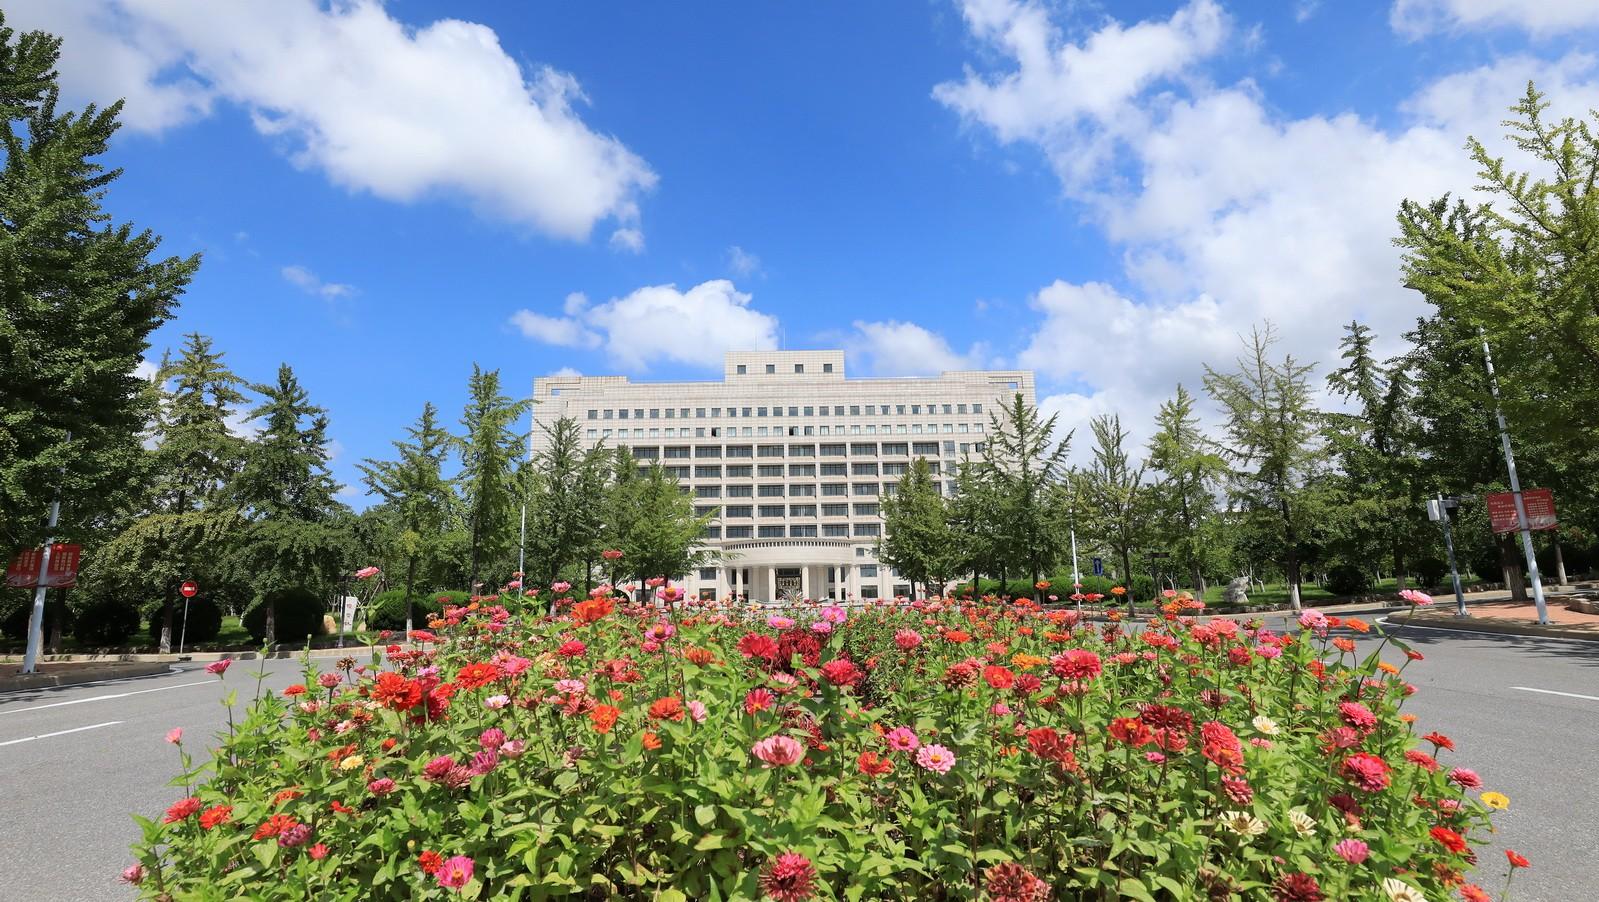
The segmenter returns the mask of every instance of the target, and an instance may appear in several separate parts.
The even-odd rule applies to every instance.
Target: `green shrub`
[[[402,630],[405,626],[405,595],[403,587],[380,592],[372,601],[366,611],[365,622],[369,630]],[[415,593],[412,597],[412,621],[415,628],[426,628],[429,617],[440,613],[444,609],[439,597],[450,597],[450,604],[466,604],[466,593],[442,593]],[[461,596],[457,601],[454,595]]]
[[[266,613],[269,607],[275,608],[275,640],[292,644],[303,642],[306,636],[322,635],[326,606],[320,596],[308,589],[296,588],[270,592],[246,612],[243,618],[243,626],[257,642],[265,638]]]
[[[187,645],[214,641],[220,633],[223,621],[223,613],[219,606],[206,597],[198,596],[189,601],[186,632],[184,624],[184,608],[181,598],[174,603],[171,640],[175,646],[181,640]],[[149,622],[148,633],[152,642],[159,642],[162,624],[162,605],[158,602],[147,608]]]
[[[140,613],[135,605],[114,597],[98,597],[87,602],[76,611],[73,634],[82,645],[95,648],[123,646],[138,630],[140,623]]]
[[[1363,568],[1349,562],[1341,562],[1331,567],[1327,573],[1325,588],[1332,595],[1345,597],[1365,594],[1371,589],[1372,583],[1370,574]]]

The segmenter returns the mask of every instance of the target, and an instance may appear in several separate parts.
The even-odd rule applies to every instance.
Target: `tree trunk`
[[[67,590],[63,589],[58,592],[56,615],[53,620],[49,645],[49,653],[54,654],[59,654],[62,640],[63,624],[67,610],[66,600]]]
[[[264,640],[269,646],[275,644],[276,640],[275,631],[276,627],[275,620],[275,602],[268,602],[265,615],[264,634]]]
[[[1564,586],[1568,584],[1567,576],[1562,554],[1561,547],[1558,537],[1558,533],[1551,533],[1554,559],[1559,586]]]
[[[405,633],[408,640],[413,628],[413,611],[412,598],[415,564],[415,555],[408,556],[405,590]]]
[[[1133,575],[1130,562],[1130,549],[1123,548],[1121,554],[1123,569],[1123,577],[1129,617],[1136,617],[1135,598],[1135,593],[1133,589]]]
[[[1286,549],[1286,574],[1292,610],[1296,612],[1301,610],[1300,584],[1301,580],[1301,570],[1297,547],[1297,535],[1292,523],[1290,505],[1285,497],[1279,500],[1279,508],[1285,527]]]
[[[162,608],[162,623],[158,645],[158,653],[167,654],[171,652],[172,642],[173,612],[172,595],[175,590],[173,580],[167,580],[163,587]]]
[[[1522,566],[1515,557],[1513,542],[1507,534],[1499,537],[1497,542],[1504,584],[1509,591],[1511,600],[1522,601],[1528,600],[1527,588]]]

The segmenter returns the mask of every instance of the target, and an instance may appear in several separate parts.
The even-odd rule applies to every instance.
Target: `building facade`
[[[847,378],[842,350],[733,352],[726,354],[721,381],[635,382],[620,376],[552,376],[535,379],[535,420],[548,424],[563,416],[576,420],[586,445],[627,446],[642,467],[657,461],[669,469],[701,514],[715,514],[705,540],[721,560],[682,577],[691,597],[736,597],[767,603],[801,598],[864,599],[909,594],[910,585],[876,560],[876,547],[884,531],[880,504],[915,458],[926,458],[946,494],[953,493],[956,468],[963,456],[980,454],[994,414],[1020,393],[1028,405],[1036,402],[1031,371],[953,371],[934,378]],[[533,429],[534,451],[548,438],[543,428]]]

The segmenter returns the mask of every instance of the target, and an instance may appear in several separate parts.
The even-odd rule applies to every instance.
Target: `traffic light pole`
[[[1461,581],[1458,570],[1450,525],[1450,516],[1442,495],[1438,495],[1437,504],[1440,516],[1440,524],[1443,532],[1453,588],[1456,600],[1456,617],[1468,617]]]

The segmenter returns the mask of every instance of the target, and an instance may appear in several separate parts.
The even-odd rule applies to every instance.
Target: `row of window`
[[[746,459],[750,458],[815,457],[840,457],[846,454],[859,457],[904,456],[930,457],[939,455],[940,446],[939,442],[885,442],[880,444],[873,442],[848,443],[796,444],[786,446],[777,444],[757,445],[671,445],[661,448],[654,446],[632,446],[634,459],[657,459],[718,458]],[[942,443],[945,455],[954,455],[958,443],[947,441]]]
[[[849,465],[841,463],[816,465],[812,464],[789,464],[786,469],[783,464],[741,465],[729,465],[725,467],[726,478],[785,478],[803,478],[850,476],[899,476],[907,473],[910,464],[902,462],[856,462]],[[692,476],[696,479],[723,479],[724,466],[717,464],[699,464],[692,467]],[[681,478],[689,478],[688,466],[670,466],[666,468],[675,475],[678,470],[684,471]],[[934,476],[941,472],[941,462],[931,461],[928,469]]]
[[[876,502],[857,502],[853,504],[845,503],[810,504],[789,504],[786,508],[789,517],[816,517],[819,508],[823,517],[867,516],[874,517],[880,515],[880,505]],[[696,516],[702,516],[719,514],[724,519],[751,517],[751,510],[756,510],[761,518],[785,517],[785,504],[763,504],[759,505],[731,505],[724,507],[712,505],[696,505]]]
[[[588,420],[635,419],[686,419],[691,418],[746,418],[783,417],[785,409],[787,417],[840,416],[855,416],[922,415],[925,406],[927,414],[962,415],[969,413],[979,414],[983,412],[981,403],[940,404],[855,405],[784,406],[668,408],[648,408],[587,409]]]
[[[727,497],[734,498],[817,497],[819,487],[815,484],[791,484],[783,485],[765,484],[757,488],[749,485],[715,485],[693,486],[682,484],[678,486],[680,493],[703,499]],[[880,495],[891,496],[897,493],[898,483],[821,483],[819,494],[823,497],[843,497],[850,496],[863,497]],[[956,494],[956,483],[952,481],[934,482],[948,498]],[[687,468],[663,467],[670,474],[675,469],[687,470]],[[685,472],[679,479],[687,479]]]
[[[800,437],[859,435],[956,434],[985,433],[984,423],[959,423],[927,424],[925,430],[921,423],[908,426],[901,424],[896,426],[882,425],[880,431],[878,425],[837,425],[778,427],[731,427],[633,428],[587,428],[586,438],[639,438]]]
[[[880,535],[880,525],[875,523],[855,523],[851,531],[851,524],[823,524],[819,527],[811,524],[775,525],[762,525],[757,527],[746,525],[710,526],[705,529],[704,537],[711,539],[786,538],[805,538],[828,537],[839,538],[860,537],[872,538]]]
[[[855,565],[859,576],[863,578],[877,578],[879,574],[879,566],[874,564]],[[719,568],[713,567],[705,567],[698,570],[701,581],[714,581],[722,578]],[[830,582],[835,582],[847,579],[842,568],[827,566],[825,570],[825,581]],[[749,568],[734,568],[740,570],[741,574],[739,580],[748,582],[754,576]]]

